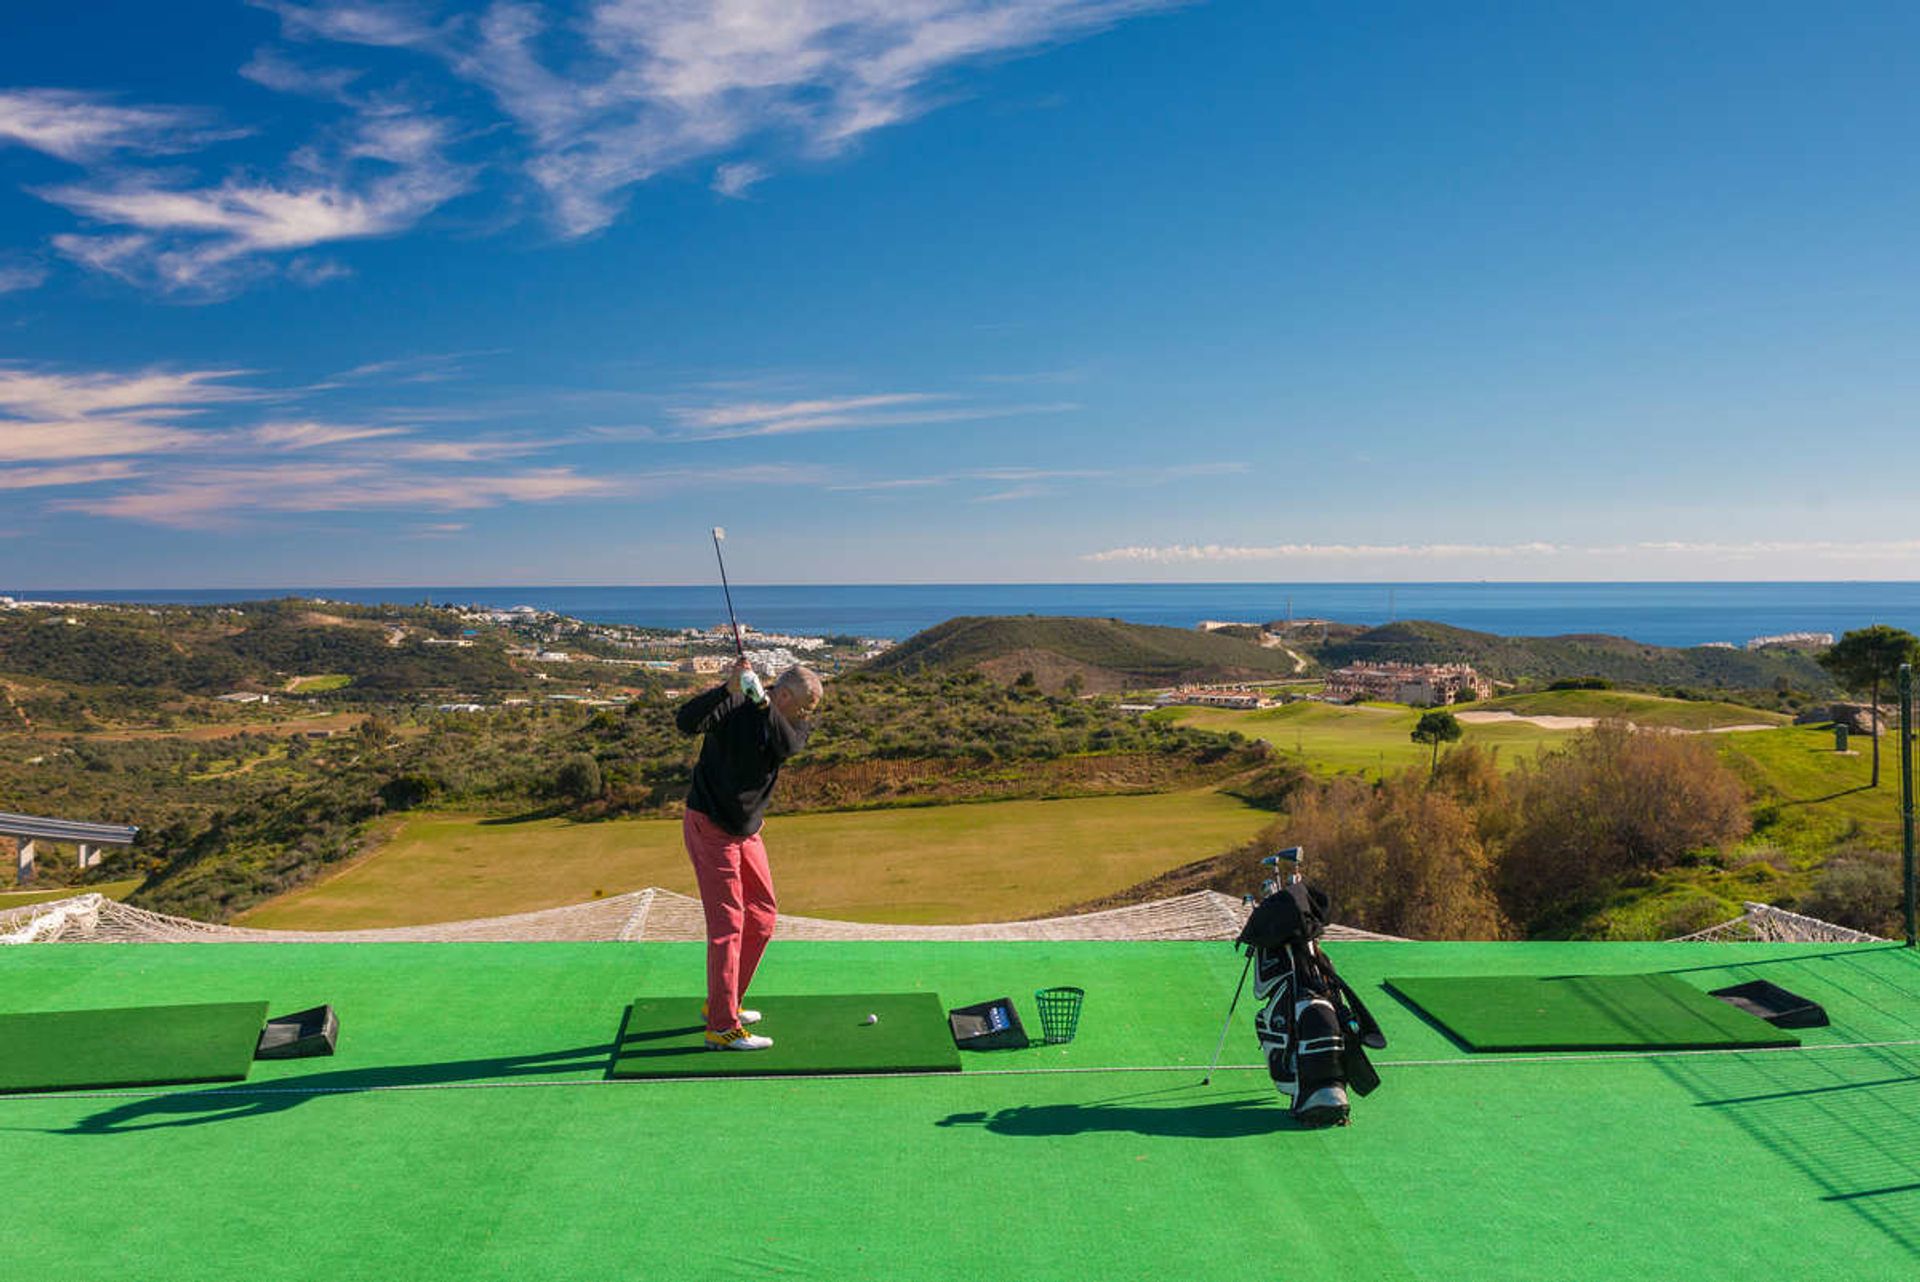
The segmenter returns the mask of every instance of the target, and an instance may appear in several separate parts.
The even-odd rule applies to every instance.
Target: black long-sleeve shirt
[[[724,684],[691,698],[676,711],[676,724],[683,734],[705,734],[686,804],[741,838],[758,833],[782,763],[805,747],[811,728],[788,721],[771,702],[758,706]]]

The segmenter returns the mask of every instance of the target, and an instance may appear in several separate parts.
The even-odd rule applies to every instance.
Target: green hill
[[[999,680],[1012,681],[1029,671],[1044,688],[1058,689],[1075,676],[1087,691],[1112,691],[1148,685],[1278,678],[1295,676],[1296,661],[1286,652],[1227,635],[1128,623],[1114,619],[1045,616],[957,617],[913,636],[873,662],[872,671],[902,672],[979,670]]]
[[[1466,662],[1494,680],[1529,682],[1591,676],[1626,685],[1696,689],[1768,691],[1784,687],[1821,696],[1833,693],[1833,684],[1808,652],[1773,649],[1751,651],[1712,647],[1669,648],[1598,633],[1542,637],[1508,637],[1463,629],[1431,621],[1412,620],[1383,625],[1352,636],[1336,638],[1314,650],[1315,659],[1329,669],[1357,662]]]

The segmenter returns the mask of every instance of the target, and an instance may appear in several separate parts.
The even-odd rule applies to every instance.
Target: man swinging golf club
[[[759,1022],[761,1013],[739,1006],[775,929],[777,907],[761,827],[782,764],[805,746],[824,689],[819,676],[802,666],[789,667],[766,695],[745,656],[735,619],[737,659],[723,684],[694,697],[677,709],[676,722],[682,733],[704,735],[685,809],[682,834],[697,879],[707,927],[706,1046],[712,1050],[755,1051],[772,1047],[771,1038],[748,1033],[745,1026]],[[717,555],[723,532],[714,530]]]

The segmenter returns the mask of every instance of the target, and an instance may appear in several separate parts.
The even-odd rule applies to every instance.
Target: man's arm
[[[677,709],[675,718],[678,729],[688,735],[706,732],[730,715],[745,700],[733,692],[725,683],[689,699]]]

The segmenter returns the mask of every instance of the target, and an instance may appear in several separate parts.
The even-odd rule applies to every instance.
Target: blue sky
[[[0,580],[17,587],[704,582],[716,523],[743,582],[1912,578],[1920,560],[1904,451],[1916,438],[1916,9],[1910,5],[1156,3],[1148,0],[606,0],[596,5],[337,2],[22,4],[0,53]]]

